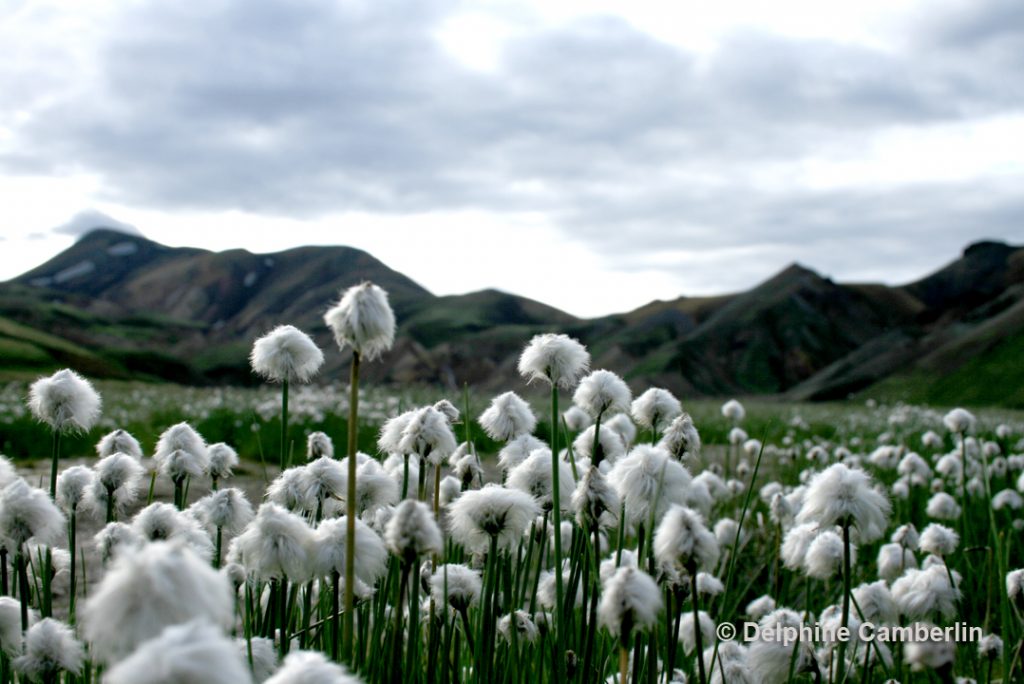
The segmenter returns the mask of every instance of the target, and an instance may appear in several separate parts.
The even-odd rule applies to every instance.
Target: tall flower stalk
[[[350,662],[352,657],[354,634],[354,557],[356,502],[356,455],[358,439],[358,393],[360,365],[363,359],[374,360],[393,346],[395,331],[395,318],[385,291],[372,283],[364,282],[345,291],[339,302],[324,315],[325,322],[332,330],[339,349],[352,348],[348,421],[348,485],[346,501],[347,528],[344,591],[344,609],[342,659]]]
[[[62,432],[77,431],[87,432],[94,425],[99,416],[102,404],[100,396],[88,381],[69,369],[64,369],[47,378],[41,378],[31,385],[29,397],[29,408],[35,417],[49,426],[52,433],[51,464],[49,491],[50,499],[56,499],[57,489],[57,476],[61,437]],[[48,546],[45,553],[43,579],[47,590],[43,597],[41,613],[48,618],[52,612],[49,579],[52,575],[52,552]]]
[[[535,336],[526,347],[519,358],[518,367],[520,373],[530,381],[535,379],[549,382],[551,389],[551,417],[550,430],[552,481],[559,482],[559,428],[558,393],[559,387],[572,388],[589,367],[590,357],[584,346],[574,339],[564,335],[545,334]],[[554,619],[556,654],[556,667],[559,681],[565,681],[565,632],[563,628],[564,592],[562,573],[561,516],[561,506],[559,488],[553,487],[554,554],[556,585],[556,605],[554,611]]]
[[[282,387],[279,465],[282,471],[290,465],[290,443],[288,439],[288,407],[290,382],[307,382],[316,374],[323,362],[323,353],[305,333],[290,325],[282,325],[255,341],[250,356],[251,365],[254,372],[273,382],[280,382]]]

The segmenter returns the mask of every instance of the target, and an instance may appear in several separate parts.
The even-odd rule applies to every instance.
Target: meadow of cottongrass
[[[466,392],[444,398],[411,391],[404,397],[359,385],[359,363],[383,363],[395,329],[383,291],[365,285],[348,292],[326,318],[354,369],[346,386],[308,386],[324,357],[300,330],[279,327],[255,344],[253,370],[275,385],[265,390],[154,390],[132,385],[104,386],[104,409],[93,386],[69,370],[39,380],[26,397],[15,385],[0,394],[0,442],[9,453],[46,458],[46,468],[28,481],[4,458],[0,468],[0,681],[211,682],[751,682],[1022,681],[1024,459],[1021,426],[1013,416],[898,407],[696,402],[684,408],[667,390],[631,388],[611,372],[590,369],[585,347],[562,335],[539,335],[525,345],[519,364],[525,384],[483,403]],[[880,626],[963,625],[981,628],[981,640],[886,643],[855,638],[862,622]],[[820,625],[819,633],[783,644],[764,637],[766,629]],[[238,487],[239,452],[269,481]],[[61,469],[61,454],[77,455],[94,441],[97,459]],[[741,638],[722,641],[716,627],[735,624]],[[762,637],[743,641],[744,622],[762,626]],[[829,638],[840,624],[854,633],[849,641]],[[526,382],[546,395],[524,400]]]

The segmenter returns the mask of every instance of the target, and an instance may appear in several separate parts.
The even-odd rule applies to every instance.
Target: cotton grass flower
[[[28,404],[32,413],[38,420],[47,424],[56,432],[79,431],[88,431],[94,425],[100,414],[101,406],[101,398],[88,381],[73,371],[68,369],[58,371],[49,377],[37,379],[30,387]]]
[[[615,373],[605,370],[597,370],[592,372],[580,381],[573,396],[574,403],[593,417],[598,418],[607,412],[620,412],[630,410],[631,398],[631,392],[625,382]]]
[[[880,580],[875,582],[862,584],[853,590],[853,596],[860,611],[863,621],[877,625],[886,624],[896,624],[898,620],[898,610],[889,588],[884,580]]]
[[[785,682],[789,680],[791,668],[794,674],[815,670],[817,666],[814,657],[813,642],[804,641],[799,639],[804,622],[799,613],[787,608],[779,608],[763,616],[758,622],[759,628],[758,637],[748,644],[746,662],[751,671],[758,674],[761,682]],[[783,630],[791,630],[790,633],[798,635],[796,642],[778,638],[769,638],[769,634],[777,635],[787,633]]]
[[[683,413],[673,419],[665,431],[658,445],[678,460],[683,461],[694,458],[700,453],[701,441],[699,434],[689,414]]]
[[[157,444],[154,456],[159,472],[171,479],[175,487],[175,504],[180,509],[185,507],[184,481],[188,478],[200,478],[209,468],[209,455],[207,446],[202,438],[189,424],[183,422],[168,428],[161,436]]]
[[[294,651],[287,656],[278,672],[266,680],[265,684],[361,684],[358,679],[349,675],[342,666],[331,662],[320,652],[310,651]]]
[[[250,356],[250,362],[254,372],[272,382],[307,382],[316,374],[323,362],[324,357],[322,352],[307,334],[291,325],[281,325],[254,342]]]
[[[919,547],[921,551],[942,556],[953,555],[959,543],[959,536],[955,531],[943,525],[937,523],[933,523],[928,525],[920,535]]]
[[[525,643],[532,643],[536,641],[539,635],[539,631],[537,626],[526,611],[516,610],[511,614],[503,616],[497,621],[497,628],[498,632],[507,642],[512,643],[513,639],[512,635],[513,625],[516,633],[516,639]]]
[[[333,443],[329,436],[322,432],[318,431],[311,432],[307,439],[307,460],[312,461],[325,456],[329,458],[334,458],[334,448]]]
[[[571,507],[580,526],[585,530],[592,530],[597,528],[614,526],[618,521],[619,512],[621,503],[617,493],[598,468],[589,467],[578,483],[572,495],[571,502]]]
[[[14,667],[32,681],[57,681],[57,677],[62,671],[77,676],[81,672],[85,654],[83,645],[77,640],[71,628],[64,624],[51,618],[46,618],[30,627],[25,636],[24,654],[13,661]]]
[[[21,605],[17,599],[4,596],[0,598],[0,651],[9,658],[14,658],[22,652],[23,644],[23,637],[21,617]],[[29,624],[34,623],[35,619],[34,611],[29,611]]]
[[[565,389],[573,388],[589,367],[590,356],[585,347],[576,340],[561,334],[542,334],[533,337],[523,351],[518,362],[518,371],[530,381],[542,380]]]
[[[244,663],[248,663],[250,649],[252,657],[252,677],[255,684],[262,684],[273,675],[278,668],[278,657],[273,640],[269,638],[253,637],[248,641],[244,638],[237,638],[234,642],[236,648]]]
[[[242,564],[260,580],[289,580],[303,583],[312,575],[313,532],[302,518],[273,503],[265,503],[260,506],[256,516],[246,529],[232,541],[229,558]]]
[[[356,493],[356,510],[359,515],[370,514],[383,507],[397,504],[400,500],[399,483],[393,478],[374,460],[367,460],[357,468]]]
[[[921,641],[910,641],[904,645],[904,661],[916,672],[931,670],[946,671],[945,675],[939,674],[940,681],[949,681],[953,678],[947,671],[953,664],[956,652],[956,643],[949,641],[941,640],[937,641],[929,639]],[[934,626],[930,624],[920,625],[929,634]],[[910,625],[912,629],[919,627],[917,623]]]
[[[66,520],[63,514],[44,491],[30,486],[24,479],[17,479],[6,486],[0,493],[0,534],[16,548],[21,547],[30,539],[47,546],[55,546],[64,540]]]
[[[115,453],[120,453],[128,455],[140,461],[143,455],[141,447],[138,441],[129,433],[122,429],[116,429],[103,437],[98,443],[96,447],[98,457],[102,459]]]
[[[326,578],[334,573],[344,574],[347,533],[347,520],[343,517],[323,520],[317,528],[312,542],[314,551],[313,563],[315,575]],[[387,551],[381,538],[364,522],[357,519],[356,524],[354,567],[357,578],[369,585],[374,585],[386,571]]]
[[[656,524],[672,504],[685,504],[692,482],[688,472],[682,465],[670,459],[667,452],[656,447],[641,445],[635,448],[625,457],[616,461],[608,475],[608,480],[615,488],[625,507],[626,519],[632,526],[649,525],[651,520]]]
[[[536,417],[528,404],[514,392],[509,391],[493,398],[490,405],[480,416],[478,420],[487,435],[495,441],[507,442],[517,437],[531,434],[536,426]]]
[[[136,501],[144,472],[143,468],[136,459],[122,453],[115,453],[100,460],[94,467],[95,477],[88,491],[88,505],[96,512],[106,511],[106,522],[112,522],[116,515],[123,514]]]
[[[879,577],[888,581],[892,581],[902,575],[907,568],[917,568],[916,558],[913,552],[897,543],[888,543],[880,547],[876,563]]]
[[[698,640],[698,636],[695,629],[695,621],[692,613],[688,613],[681,616],[677,638],[687,656],[693,654]],[[710,643],[714,639],[715,631],[715,623],[706,612],[700,610],[699,615],[700,637],[701,643]]]
[[[398,444],[397,452],[415,454],[435,465],[439,464],[457,449],[457,443],[450,425],[444,415],[431,406],[419,409],[410,418],[403,428]]]
[[[461,613],[480,600],[482,589],[482,581],[478,572],[464,565],[456,564],[446,564],[438,567],[431,577],[430,582],[431,593],[435,602],[442,605],[446,603]]]
[[[843,565],[844,547],[842,538],[832,530],[825,530],[817,535],[808,546],[804,560],[804,569],[808,576],[816,579],[827,580],[841,573]],[[851,566],[855,561],[855,547],[850,546],[850,560]]]
[[[525,460],[530,454],[538,449],[546,447],[544,443],[532,435],[525,434],[514,438],[505,445],[498,453],[498,465],[506,473]]]
[[[216,566],[220,565],[222,538],[224,533],[232,537],[238,535],[254,518],[253,508],[241,490],[234,488],[227,488],[214,492],[198,501],[195,506],[200,513],[201,519],[208,527],[213,528],[216,543],[215,548]]]
[[[234,448],[224,443],[216,443],[209,446],[208,451],[209,460],[207,466],[208,473],[211,478],[213,489],[217,489],[219,481],[231,477],[233,473],[233,469],[239,464],[239,458],[237,453]]]
[[[674,504],[663,517],[654,535],[654,549],[656,558],[664,565],[681,567],[692,573],[696,572],[697,568],[712,569],[717,564],[719,556],[719,545],[714,535],[706,528],[702,516],[692,509]]]
[[[130,552],[142,545],[143,540],[128,524],[121,522],[110,522],[94,535],[93,540],[96,548],[100,555],[102,562],[106,564],[124,551]]]
[[[453,539],[471,553],[485,554],[493,541],[497,549],[510,549],[516,545],[528,526],[540,513],[540,507],[534,498],[520,490],[490,484],[481,489],[465,492],[449,507],[449,530]]]
[[[205,684],[243,684],[253,681],[243,656],[233,641],[223,635],[217,627],[203,620],[166,627],[157,637],[146,641],[132,654],[104,673],[103,681],[112,684],[136,684],[143,681],[149,684],[178,684],[184,682],[201,682]],[[254,646],[258,640],[253,638]]]
[[[763,595],[747,604],[745,611],[746,615],[754,621],[758,621],[764,616],[776,609],[776,602],[774,598],[769,595]]]
[[[315,510],[316,502],[311,503],[308,497],[308,480],[305,466],[296,466],[283,471],[271,482],[266,491],[267,500],[291,511],[304,511]]]
[[[349,346],[363,359],[371,361],[378,358],[392,347],[396,329],[395,317],[388,300],[387,292],[378,286],[367,281],[346,290],[337,304],[328,310],[324,316],[324,321],[333,333],[338,347],[343,350]]]
[[[573,405],[562,414],[562,418],[567,428],[571,432],[578,432],[584,430],[592,424],[592,419],[586,412],[577,406]]]
[[[552,459],[550,451],[545,447],[535,451],[525,460],[510,471],[506,481],[506,486],[511,489],[517,489],[533,497],[543,510],[551,510],[555,499],[551,465]],[[568,510],[574,486],[570,465],[559,459],[557,466],[559,496],[557,497],[563,505],[563,511]]]
[[[59,474],[57,482],[57,492],[56,503],[65,514],[70,515],[78,509],[85,499],[88,490],[92,484],[94,475],[92,470],[86,466],[78,465],[66,469]]]
[[[662,427],[666,425],[682,414],[682,408],[680,403],[670,391],[659,388],[649,388],[632,402],[630,409],[633,419],[642,427],[656,433]]]
[[[606,627],[613,636],[619,637],[621,643],[628,643],[628,639],[633,631],[645,631],[654,625],[663,607],[661,595],[656,583],[647,573],[632,567],[621,567],[605,582],[598,610],[599,623]]]
[[[154,542],[136,551],[119,555],[84,605],[82,628],[82,636],[92,644],[92,653],[99,661],[108,663],[122,659],[135,650],[144,642],[158,636],[166,627],[203,619],[226,629],[233,621],[232,593],[228,580],[180,543]]]
[[[920,570],[910,569],[892,584],[891,593],[901,615],[910,620],[931,619],[935,617],[952,618],[956,612],[956,603],[960,598],[958,573],[948,571],[944,565],[939,564]],[[955,583],[951,585],[950,578],[951,574]]]
[[[301,468],[301,476],[298,484],[302,489],[301,501],[321,518],[325,512],[327,503],[330,500],[342,500],[347,496],[348,484],[346,470],[340,462],[325,456],[309,463]]]
[[[929,499],[926,509],[926,513],[929,517],[940,520],[955,520],[960,517],[961,512],[961,508],[953,497],[945,492],[938,492]]]
[[[629,668],[628,655],[632,633],[636,631],[647,631],[653,627],[663,607],[661,595],[656,582],[643,571],[632,567],[620,567],[604,584],[598,610],[598,621],[619,641],[619,658],[620,684],[625,683]]]
[[[1024,569],[1018,569],[1008,572],[1005,578],[1005,586],[1008,599],[1018,607],[1018,609],[1024,611]]]
[[[384,537],[385,544],[388,550],[406,563],[412,562],[418,555],[441,553],[442,548],[442,539],[440,530],[429,508],[420,501],[404,500],[397,507],[387,526]]]
[[[973,430],[976,420],[973,414],[962,408],[954,408],[943,417],[943,423],[950,432],[962,434]]]
[[[577,462],[586,459],[597,465],[605,463],[611,464],[623,457],[626,453],[626,445],[619,434],[605,425],[597,426],[596,424],[586,428],[583,432],[579,433],[573,442],[573,451]],[[595,453],[595,446],[599,450]],[[595,442],[595,433],[598,437]]]
[[[814,522],[823,527],[850,524],[857,530],[859,541],[869,543],[878,539],[885,533],[890,509],[889,501],[871,486],[870,478],[862,471],[837,463],[814,476],[809,485],[800,511],[797,516],[797,523]]]
[[[743,420],[746,414],[744,407],[737,399],[730,399],[721,406],[721,415],[734,423],[737,423]]]

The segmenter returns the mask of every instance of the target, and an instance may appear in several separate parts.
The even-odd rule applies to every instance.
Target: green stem
[[[114,495],[114,488],[108,486],[106,488],[107,494],[105,523],[109,524],[115,520]]]
[[[343,632],[343,657],[345,661],[351,661],[353,652],[354,630],[354,594],[355,574],[354,570],[356,503],[356,467],[358,399],[358,391],[360,356],[359,351],[354,351],[350,373],[350,388],[347,445],[348,465],[348,477],[346,503],[346,547],[345,570]],[[396,634],[396,639],[401,636]]]
[[[46,547],[43,564],[42,591],[41,589],[42,600],[40,601],[41,613],[44,618],[52,616],[52,593],[51,589],[53,569],[52,551],[50,547]]]
[[[558,431],[558,388],[556,383],[552,382],[551,393],[551,439],[553,516],[556,601],[553,618],[555,633],[556,663],[556,679],[561,682],[566,681],[565,664],[565,634],[562,628],[564,603],[564,592],[562,570],[561,523],[559,475]]]
[[[280,437],[280,468],[283,472],[289,465],[288,432],[289,380],[285,378],[282,384],[281,434]]]
[[[20,547],[15,556],[15,563],[19,584],[19,594],[21,613],[21,624],[23,633],[27,631],[29,626],[28,619],[29,584],[24,554]]]
[[[850,521],[846,520],[843,525],[843,596],[841,626],[844,630],[848,628],[849,621],[851,586],[851,566]],[[848,639],[841,639],[839,645],[836,682],[841,682],[845,680],[846,661],[845,657]]]
[[[55,428],[52,432],[52,457],[50,481],[50,493],[51,499],[56,499],[56,486],[60,445],[60,431]]]
[[[222,527],[217,526],[216,531],[215,548],[214,567],[218,569],[221,567],[222,545]]]
[[[699,679],[700,684],[706,684],[707,680],[703,658],[703,639],[700,625],[699,614],[699,597],[697,589],[697,568],[694,563],[690,571],[691,587],[691,594],[694,622],[695,646],[695,653],[698,665]]]
[[[399,593],[399,601],[393,608],[395,615],[394,627],[392,637],[392,646],[391,681],[396,684],[402,681],[402,674],[401,659],[403,636],[402,632],[403,608],[409,580],[409,565],[403,562],[402,566]]]
[[[340,618],[340,574],[337,570],[333,570],[331,578],[332,590],[332,623],[333,627],[331,652],[332,658],[336,663],[339,660],[340,650],[340,637],[341,633]]]
[[[77,566],[77,504],[72,506],[69,521],[70,542],[69,545],[70,559],[69,616],[69,624],[73,626],[76,620]]]

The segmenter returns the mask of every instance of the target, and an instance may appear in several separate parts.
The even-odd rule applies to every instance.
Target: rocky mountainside
[[[1024,404],[1024,396],[980,385],[973,378],[1017,372],[1016,349],[1024,349],[1024,249],[994,242],[976,243],[941,270],[908,285],[839,284],[797,263],[744,293],[654,302],[631,312],[586,321],[532,300],[493,290],[440,298],[363,251],[345,247],[303,247],[272,254],[167,247],[137,236],[99,228],[53,259],[0,286],[0,347],[6,374],[35,373],[69,364],[96,376],[166,379],[190,383],[253,383],[246,356],[254,339],[275,325],[289,322],[309,332],[325,350],[334,346],[321,315],[345,287],[369,279],[388,289],[400,326],[395,348],[383,363],[366,366],[373,381],[433,383],[454,387],[467,383],[488,391],[520,383],[514,367],[520,348],[535,332],[560,331],[576,336],[590,347],[596,366],[613,369],[639,386],[657,382],[685,396],[779,394],[801,399],[834,399],[869,389],[889,397],[942,402],[964,396],[975,403]],[[325,375],[339,377],[346,364],[344,356],[329,352]]]

